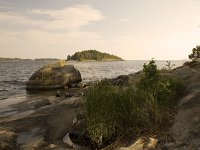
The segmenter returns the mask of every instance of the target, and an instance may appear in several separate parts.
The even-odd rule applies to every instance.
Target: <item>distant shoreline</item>
[[[0,58],[0,61],[21,61],[25,60],[40,61],[40,60],[53,61],[63,60],[65,59],[51,58],[37,58],[33,59],[23,58]],[[64,60],[67,62],[106,62],[121,61],[149,61],[148,59],[146,60],[141,60],[143,59],[139,60],[133,60],[135,59],[131,60],[113,60],[107,59],[109,60],[80,60],[82,61],[74,60]],[[167,59],[165,60],[155,60],[158,61],[190,61],[187,59],[173,60],[169,60]]]
[[[42,58],[30,59],[16,58],[0,58],[0,61],[17,61],[30,60],[34,61],[47,60],[47,61],[50,60],[55,60],[56,61],[61,59],[53,58]]]

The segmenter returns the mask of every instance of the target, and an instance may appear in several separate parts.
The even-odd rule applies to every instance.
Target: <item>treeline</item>
[[[104,61],[102,60],[108,61],[106,60],[110,61],[108,60],[114,61],[119,60],[123,60],[123,59],[117,56],[106,53],[102,53],[96,50],[85,50],[81,52],[77,52],[73,55],[72,56],[68,55],[67,60],[71,60],[80,61],[89,60]]]

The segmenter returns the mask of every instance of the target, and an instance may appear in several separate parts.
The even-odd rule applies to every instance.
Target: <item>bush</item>
[[[164,76],[160,75],[154,60],[151,60],[148,65],[144,64],[143,70],[144,74],[141,78],[137,86],[137,87],[140,93],[141,91],[145,97],[143,98],[145,101],[147,109],[148,109],[149,117],[151,117],[151,124],[157,128],[162,128],[163,124],[163,120],[166,124],[166,119],[169,119],[165,116],[170,113],[170,111],[176,103],[178,101],[176,100],[183,90],[184,87],[181,81]]]
[[[143,70],[144,74],[141,76],[140,80],[136,86],[132,87],[122,88],[113,86],[107,82],[103,81],[95,85],[86,93],[85,98],[85,109],[86,117],[87,131],[91,139],[95,145],[100,146],[114,139],[122,132],[128,128],[132,128],[136,135],[138,131],[158,131],[162,129],[167,125],[169,125],[172,116],[171,113],[176,102],[176,98],[179,96],[183,89],[183,85],[180,81],[173,79],[168,78],[160,75],[154,60],[151,60],[148,65],[144,64]]]

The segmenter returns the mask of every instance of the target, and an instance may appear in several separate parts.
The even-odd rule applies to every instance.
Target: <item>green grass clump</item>
[[[132,92],[124,89],[120,89],[111,85],[108,83],[104,82],[100,82],[90,89],[90,90],[86,95],[86,101],[85,105],[86,113],[87,125],[87,129],[91,138],[94,142],[95,144],[100,145],[113,137],[118,133],[119,133],[120,129],[131,123],[132,119],[132,112],[134,104],[134,100],[132,100],[132,97],[134,97]]]
[[[166,125],[170,124],[172,117],[171,113],[177,101],[177,98],[183,90],[183,85],[180,81],[162,76],[160,75],[154,60],[151,60],[147,66],[145,63],[143,70],[144,73],[141,77],[137,85],[129,87],[123,88],[113,86],[107,82],[103,81],[93,86],[89,90],[85,95],[85,109],[86,117],[87,131],[91,139],[96,146],[99,147],[111,141],[124,131],[129,128],[133,129],[136,135],[140,131],[156,132],[163,129]]]

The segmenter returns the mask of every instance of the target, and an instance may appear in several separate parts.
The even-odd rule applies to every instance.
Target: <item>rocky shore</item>
[[[92,149],[88,143],[87,138],[84,134],[85,125],[84,114],[82,110],[83,99],[81,95],[93,84],[83,85],[77,82],[67,86],[69,88],[53,91],[51,95],[41,94],[30,99],[14,105],[17,111],[16,114],[9,116],[0,118],[0,149],[5,150],[57,150],[80,149],[82,150],[87,149]],[[161,142],[163,137],[158,137],[155,135],[145,137],[131,138],[125,141],[122,140],[114,146],[110,146],[104,149],[136,150],[160,149],[167,150],[174,150],[172,149],[181,150],[185,149],[188,150],[198,150],[200,147],[200,75],[200,63],[186,63],[181,67],[177,68],[169,72],[163,72],[164,75],[179,79],[183,81],[186,87],[184,94],[179,101],[173,124],[166,133],[171,138],[162,143]],[[134,84],[138,81],[141,72],[125,76],[120,76],[114,79],[107,80],[117,86],[124,86]]]

